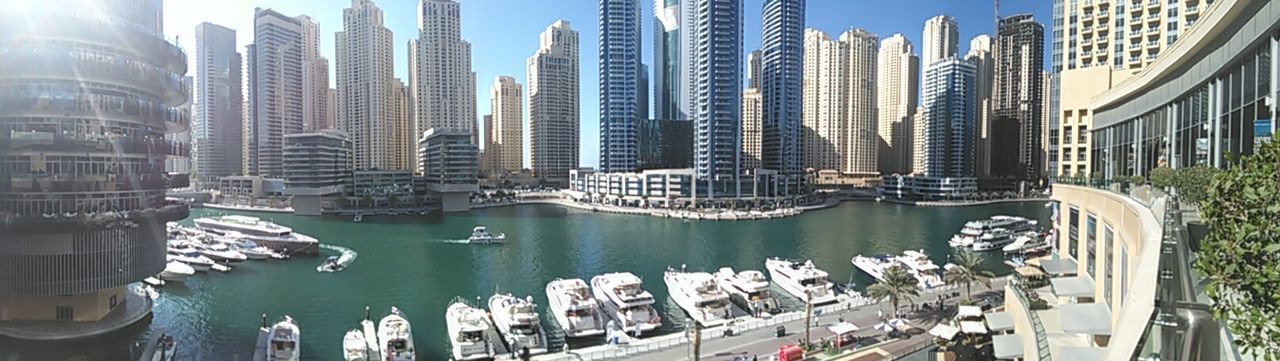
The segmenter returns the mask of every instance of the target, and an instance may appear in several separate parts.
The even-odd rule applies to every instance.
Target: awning
[[[1100,360],[1105,357],[1105,349],[1101,348],[1087,347],[1063,347],[1053,354],[1058,356],[1057,361],[1087,361]]]
[[[843,322],[827,327],[830,332],[836,335],[842,335],[854,332],[860,329],[857,326],[847,322]]]
[[[964,305],[958,307],[957,318],[971,318],[982,317],[982,311],[980,307],[976,306],[962,306]]]
[[[1020,275],[1028,278],[1044,276],[1045,272],[1038,268],[1033,267],[1029,266],[1024,266],[1016,269],[1015,271]]]
[[[1013,334],[1011,335],[997,335],[992,337],[994,352],[994,356],[998,359],[1008,359],[1023,358],[1024,354],[1023,341],[1020,335]]]
[[[985,315],[987,326],[991,331],[1001,331],[1013,329],[1013,321],[1011,315],[1006,312],[993,312]]]
[[[929,331],[930,334],[934,336],[949,340],[953,339],[960,330],[955,327],[949,325],[943,324],[939,324]]]
[[[1059,306],[1060,315],[1062,328],[1065,333],[1095,335],[1111,335],[1111,322],[1112,314],[1106,305],[1101,303],[1088,303],[1084,304],[1064,304]]]
[[[969,334],[985,334],[989,331],[986,328],[984,323],[980,321],[961,321],[960,324],[960,328],[964,333]]]
[[[1051,275],[1072,274],[1077,274],[1077,263],[1071,259],[1063,258],[1057,259],[1046,259],[1041,261],[1041,268],[1047,273]]]
[[[1054,294],[1059,297],[1090,297],[1094,295],[1095,291],[1095,286],[1094,282],[1090,277],[1084,276],[1077,276],[1075,277],[1063,277],[1055,278],[1050,280]]]

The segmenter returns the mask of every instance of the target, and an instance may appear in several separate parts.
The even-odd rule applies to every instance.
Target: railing
[[[1013,289],[1016,297],[1026,311],[1028,318],[1032,325],[1033,336],[1035,340],[1040,361],[1048,361],[1052,360],[1048,336],[1043,323],[1038,314],[1032,307],[1033,306],[1028,296],[1022,288],[1025,281],[1019,276],[1015,274],[1014,277],[1010,277],[1010,285]]]

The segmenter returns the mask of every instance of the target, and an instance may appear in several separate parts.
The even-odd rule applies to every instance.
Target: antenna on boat
[[[267,315],[266,313],[262,313],[261,315],[262,325],[261,327],[263,328],[267,328]]]
[[[367,320],[371,320],[370,309],[370,307],[366,305],[365,310],[365,319]]]

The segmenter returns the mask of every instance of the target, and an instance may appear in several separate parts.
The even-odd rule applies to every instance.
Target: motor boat
[[[340,256],[329,256],[321,265],[317,266],[317,272],[335,272],[340,271],[345,267],[339,262]]]
[[[593,297],[586,283],[581,279],[557,279],[549,283],[546,287],[546,293],[552,314],[567,337],[584,337],[602,335],[605,331],[605,319],[601,313],[599,301]]]
[[[705,272],[687,272],[669,269],[664,274],[664,282],[668,289],[669,296],[694,320],[706,328],[722,324],[732,317],[729,295],[720,289],[713,276]]]
[[[903,255],[896,258],[897,262],[906,267],[910,274],[917,279],[919,286],[925,290],[945,285],[940,269],[936,264],[931,261],[923,249],[918,251],[907,250],[903,252]]]
[[[173,361],[177,359],[176,355],[177,351],[177,343],[175,338],[171,335],[165,334],[164,331],[157,331],[161,334],[153,336],[151,340],[154,344],[150,346],[151,350],[150,358],[141,359],[148,361]]]
[[[200,252],[204,255],[217,262],[232,264],[241,262],[247,259],[247,256],[240,252],[232,249],[225,244],[219,243],[212,243],[203,246]]]
[[[353,218],[353,222],[356,223],[361,223],[363,220],[363,213],[356,213],[354,217]]]
[[[999,230],[1020,234],[1027,231],[1034,231],[1039,221],[1017,216],[997,215],[989,218],[966,222],[960,233],[953,236],[949,243],[952,247],[978,247],[977,243],[984,238],[993,239],[992,235]],[[984,250],[988,250],[1001,247],[1007,242],[993,248],[985,248],[991,245],[984,245]]]
[[[141,289],[148,297],[149,299],[154,300],[158,299],[159,293],[153,286],[149,285],[144,285]]]
[[[300,361],[300,330],[292,318],[286,315],[283,320],[273,325],[269,332],[269,345],[267,359],[269,361]]]
[[[368,361],[370,360],[366,341],[363,332],[357,329],[352,329],[347,332],[343,339],[343,360],[348,361]]]
[[[545,354],[548,350],[547,338],[531,296],[524,299],[517,298],[509,294],[496,294],[488,300],[489,310],[495,327],[504,338],[509,349],[522,353],[527,348],[530,355]]]
[[[184,263],[176,261],[169,261],[166,265],[165,269],[159,274],[160,278],[166,281],[175,282],[183,282],[188,277],[195,274],[195,269]]]
[[[188,265],[198,272],[206,272],[218,263],[201,254],[198,250],[191,248],[179,248],[175,249],[171,248],[168,252],[167,258],[171,261],[177,261]]]
[[[237,250],[247,258],[253,260],[262,260],[267,259],[272,257],[275,252],[274,252],[267,248],[258,246],[253,248],[240,248]]]
[[[494,355],[494,351],[490,346],[488,336],[490,328],[486,314],[483,310],[473,307],[465,302],[460,298],[456,298],[446,311],[447,330],[451,344],[452,359],[457,361],[491,359]]]
[[[726,267],[718,270],[714,276],[720,288],[730,295],[731,301],[736,302],[751,314],[758,317],[767,314],[773,314],[781,311],[779,304],[772,296],[768,289],[770,284],[762,272],[754,270],[747,270],[736,272],[731,268]]]
[[[386,361],[413,361],[416,357],[416,351],[414,347],[410,324],[398,308],[392,306],[388,315],[381,319],[378,328],[379,349]]]
[[[208,217],[198,218],[194,220],[195,225],[200,229],[215,235],[226,235],[232,232],[239,237],[273,249],[284,249],[288,252],[300,251],[317,254],[319,241],[309,236],[294,232],[291,228],[283,226],[254,217],[234,215],[226,215],[218,217]]]
[[[505,240],[505,235],[501,233],[490,233],[485,226],[477,226],[473,229],[473,233],[468,238],[468,243],[485,244],[502,244]]]
[[[890,267],[898,264],[897,260],[887,255],[881,254],[870,257],[859,255],[852,258],[851,263],[857,268],[877,280],[882,280],[884,270]]]
[[[655,301],[652,294],[642,288],[642,282],[640,278],[628,272],[603,274],[591,278],[592,293],[600,303],[607,316],[613,320],[625,332],[631,332],[642,333],[654,330],[661,325],[661,319],[653,305]]]
[[[1048,237],[1042,236],[1034,232],[1028,232],[1015,236],[1013,242],[1003,247],[1002,251],[1006,253],[1022,253],[1035,251],[1044,249],[1049,247]]]
[[[1017,234],[1007,229],[996,229],[991,232],[984,234],[975,241],[972,246],[972,250],[976,252],[981,252],[1001,249],[1005,246],[1014,242],[1014,238]]]
[[[828,280],[828,273],[818,268],[809,260],[802,262],[788,260],[777,258],[766,259],[765,266],[773,282],[792,295],[802,301],[806,300],[815,305],[836,302],[836,297],[833,284]]]

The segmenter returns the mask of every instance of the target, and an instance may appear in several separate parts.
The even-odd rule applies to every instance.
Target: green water
[[[322,258],[301,256],[285,261],[248,261],[226,274],[198,274],[184,283],[163,287],[151,320],[109,337],[63,344],[34,344],[0,340],[0,360],[63,360],[85,355],[90,360],[125,360],[131,341],[159,327],[177,336],[183,360],[250,360],[262,312],[273,322],[286,313],[294,317],[301,327],[304,360],[329,360],[339,358],[342,335],[362,318],[365,306],[371,307],[376,321],[393,304],[404,310],[413,326],[420,360],[447,360],[444,309],[454,296],[488,298],[495,290],[533,296],[541,311],[546,311],[545,283],[557,278],[584,278],[607,272],[629,271],[638,274],[658,300],[659,311],[666,315],[679,311],[668,303],[661,273],[669,266],[712,271],[720,267],[763,270],[763,259],[773,256],[810,258],[839,282],[869,283],[871,279],[850,266],[850,257],[859,254],[892,253],[924,248],[939,265],[947,261],[947,240],[968,220],[999,214],[1032,216],[1046,222],[1049,212],[1039,203],[1021,203],[959,208],[926,208],[869,202],[846,202],[836,207],[789,218],[759,221],[686,222],[676,219],[592,213],[553,206],[531,205],[481,210],[461,215],[414,217],[367,217],[358,225],[345,218],[322,218],[275,214],[256,214],[331,244],[353,249],[360,255],[343,273],[319,273],[314,270]],[[477,223],[508,235],[505,246],[487,246],[450,243],[466,237]],[[987,253],[990,269],[1003,272],[998,253]],[[192,211],[191,219],[227,212],[200,209]],[[666,316],[664,330],[676,329],[681,318]],[[552,324],[544,315],[544,325]]]

